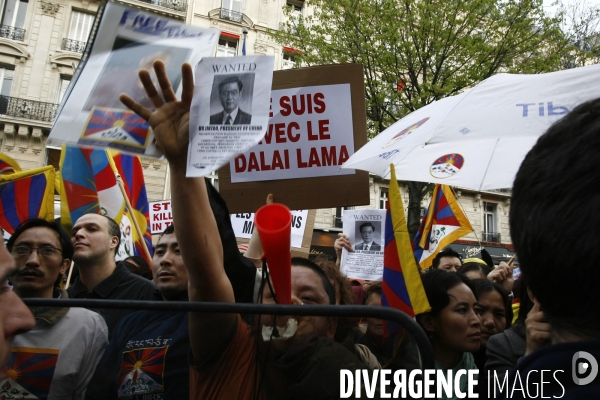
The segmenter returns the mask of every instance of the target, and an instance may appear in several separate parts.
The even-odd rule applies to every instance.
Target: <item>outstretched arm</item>
[[[173,218],[178,242],[188,275],[189,297],[191,301],[217,302],[235,302],[233,291],[224,269],[222,246],[216,222],[210,206],[204,178],[185,178],[189,137],[189,112],[194,89],[192,67],[186,63],[182,65],[182,80],[183,86],[182,99],[178,101],[168,78],[164,65],[161,61],[154,61],[154,67],[162,95],[156,89],[147,70],[140,71],[139,76],[148,98],[156,109],[155,112],[145,108],[125,94],[120,95],[121,102],[149,122],[154,132],[156,145],[163,153],[169,162],[171,183]],[[236,314],[208,314],[190,313],[189,321],[191,350],[197,363],[201,365],[218,348],[222,347],[237,318]]]

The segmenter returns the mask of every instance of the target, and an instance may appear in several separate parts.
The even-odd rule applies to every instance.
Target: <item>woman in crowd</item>
[[[421,325],[428,335],[433,349],[436,368],[446,371],[452,369],[454,378],[456,371],[464,369],[477,369],[472,354],[480,349],[481,327],[481,321],[476,312],[476,299],[471,281],[465,276],[461,274],[439,270],[434,270],[422,276],[424,288],[431,307],[431,311],[417,316],[417,322]],[[467,391],[467,375],[462,375],[460,379],[460,389],[463,393]]]
[[[493,270],[482,259],[478,258],[470,258],[463,260],[463,264],[458,270],[458,272],[464,274],[470,279],[486,279],[488,274]]]
[[[485,366],[486,352],[486,348],[489,340],[492,336],[500,333],[510,327],[512,319],[512,311],[511,302],[504,288],[500,285],[487,279],[475,279],[473,283],[477,300],[476,310],[481,320],[481,345],[480,350],[474,353],[475,363],[482,372]]]

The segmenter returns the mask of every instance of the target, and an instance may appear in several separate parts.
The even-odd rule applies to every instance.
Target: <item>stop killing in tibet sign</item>
[[[337,84],[333,85],[313,86],[271,91],[271,109],[268,129],[263,139],[253,148],[231,161],[231,183],[315,177],[348,174],[353,174],[354,170],[340,170],[339,166],[345,162],[354,151],[350,84]]]

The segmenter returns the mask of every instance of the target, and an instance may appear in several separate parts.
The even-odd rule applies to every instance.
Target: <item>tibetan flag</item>
[[[106,151],[63,146],[60,163],[60,169],[62,180],[62,187],[60,191],[61,199],[61,223],[69,232],[73,223],[83,215],[89,213],[104,214],[119,223],[125,207],[125,201],[119,187]]]
[[[141,161],[139,157],[115,152],[110,152],[114,172],[120,174],[124,188],[132,207],[132,210],[127,210],[126,216],[131,220],[132,216],[136,219],[142,233],[143,238],[150,253],[152,256],[152,237],[150,228],[149,207]],[[140,256],[146,259],[146,254],[143,249],[141,241],[136,229],[131,229],[134,255]],[[151,265],[151,260],[147,259],[148,265]]]
[[[413,242],[413,247],[415,256],[421,268],[425,269],[430,267],[437,253],[449,244],[473,231],[473,229],[469,221],[462,211],[449,186],[437,184],[434,190],[429,208],[422,220],[418,231]]]
[[[387,206],[385,233],[384,264],[381,305],[398,309],[411,316],[429,311],[431,309],[421,281],[420,272],[413,254],[401,196],[395,173],[394,165],[392,163],[389,193],[389,199]],[[386,336],[392,334],[391,323],[384,322],[384,331]]]
[[[128,110],[114,109],[98,107],[93,107],[83,133],[78,142],[80,145],[99,146],[108,146],[138,153],[146,147],[150,136],[150,127],[147,121],[140,117],[132,111]]]
[[[0,175],[0,226],[11,235],[19,225],[26,220],[34,218],[41,218],[51,221],[54,219],[54,192],[55,172],[52,166],[44,167],[23,171],[8,175]]]
[[[13,159],[4,153],[0,153],[0,174],[4,175],[5,174],[10,174],[18,172],[22,171],[18,163]]]

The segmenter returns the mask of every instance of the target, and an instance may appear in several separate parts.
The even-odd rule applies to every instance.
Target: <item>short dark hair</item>
[[[449,272],[437,269],[421,276],[423,285],[431,308],[430,313],[435,316],[439,314],[450,302],[450,298],[448,291],[454,287],[462,283],[466,285],[475,293],[474,287],[472,281],[462,274],[454,272]]]
[[[476,262],[467,262],[469,263],[465,263],[456,271],[465,274],[468,272],[475,271],[481,272],[485,278],[492,270],[487,264],[483,264]],[[438,262],[438,267],[439,265],[439,260]]]
[[[115,254],[117,254],[121,241],[121,231],[118,224],[117,225],[116,221],[109,217],[105,215],[101,215],[106,218],[108,222],[108,232],[110,236],[116,236],[118,239],[117,245],[115,248]]]
[[[362,232],[363,228],[365,228],[369,226],[372,228],[373,232],[375,232],[375,228],[373,224],[371,222],[367,222],[362,224],[359,226],[359,232],[363,233]]]
[[[488,279],[476,279],[472,281],[474,286],[475,292],[474,290],[475,295],[478,300],[482,294],[497,291],[500,295],[504,304],[506,320],[506,324],[505,329],[510,327],[512,323],[513,315],[512,307],[512,303],[505,289],[499,284]]]
[[[174,224],[172,223],[168,226],[167,226],[159,236],[159,240],[165,235],[170,234],[174,234]]]
[[[600,200],[600,164],[597,159],[600,152],[600,98],[579,105],[563,118],[554,124],[541,136],[522,162],[514,182],[509,219],[511,235],[522,273],[553,329],[558,333],[569,333],[586,338],[600,338],[600,292],[597,288],[600,277],[598,262],[600,258],[600,248],[595,234],[600,223],[600,212],[596,211]]]
[[[47,221],[43,219],[38,218],[34,219],[30,219],[25,221],[20,224],[7,242],[6,246],[9,251],[12,251],[13,246],[20,235],[27,230],[36,227],[42,227],[50,229],[57,232],[61,248],[63,261],[65,259],[72,260],[74,249],[70,237],[62,227],[60,224],[55,221]]]
[[[330,305],[335,305],[335,290],[332,284],[323,270],[317,265],[313,262],[305,258],[299,257],[292,257],[291,262],[291,266],[298,266],[308,268],[312,270],[320,277],[323,284],[324,289],[328,296],[330,301]]]
[[[241,91],[243,87],[243,84],[239,77],[235,75],[231,76],[229,76],[224,79],[220,82],[218,87],[220,93],[224,85],[231,83],[237,83],[238,85],[239,91]]]
[[[369,296],[373,294],[377,294],[382,295],[382,283],[377,283],[368,287],[365,291],[363,296],[363,300],[362,304],[365,305],[368,300]]]
[[[439,266],[441,258],[446,257],[453,257],[458,258],[461,262],[462,264],[462,260],[459,253],[448,247],[438,253],[435,257],[432,262],[432,268],[437,269]]]

